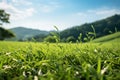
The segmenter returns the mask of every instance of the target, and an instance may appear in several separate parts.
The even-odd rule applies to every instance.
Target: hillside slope
[[[98,38],[92,41],[95,42],[102,42],[115,41],[120,41],[120,32],[119,32],[112,34]]]
[[[13,39],[20,40],[18,39],[24,40],[28,38],[28,37],[32,37],[37,35],[40,34],[49,34],[49,32],[40,30],[27,28],[22,27],[18,27],[10,29],[14,34],[15,32],[16,38]]]
[[[97,38],[103,36],[113,33],[117,31],[120,31],[120,15],[116,15],[118,14],[114,15],[105,19],[100,20],[95,22],[90,23],[86,23],[82,25],[78,26],[75,26],[71,28],[61,31],[60,35],[62,39],[62,40],[66,40],[69,36],[72,36],[77,40],[80,33],[82,33],[82,40],[84,40],[84,39],[89,32],[93,32],[93,29],[91,27],[92,24],[95,30],[96,36]]]

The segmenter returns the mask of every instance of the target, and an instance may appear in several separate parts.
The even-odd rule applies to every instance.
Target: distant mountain
[[[44,31],[40,30],[27,28],[23,27],[15,27],[17,28],[12,28],[10,29],[16,36],[17,37],[12,39],[15,40],[25,40],[30,37],[36,36],[37,35],[42,34],[46,35],[50,33],[48,31]]]
[[[92,35],[88,33],[91,32],[93,32],[93,30],[91,26],[93,26],[95,30],[96,36],[96,38],[107,35],[113,33],[117,31],[120,31],[120,15],[116,14],[117,15],[114,15],[110,17],[100,20],[90,23],[86,23],[82,25],[75,26],[71,28],[66,29],[62,31],[61,30],[60,36],[62,41],[66,41],[67,39],[67,38],[71,37],[71,36],[75,38],[75,40],[78,40],[78,38],[81,32],[82,36],[83,37],[81,37],[83,41],[84,41],[84,40],[87,36],[87,35],[91,36]]]

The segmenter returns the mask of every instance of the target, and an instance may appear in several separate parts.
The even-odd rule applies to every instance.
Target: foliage
[[[49,42],[56,42],[56,41],[55,37],[51,36],[46,36],[48,37],[44,38],[44,41]]]
[[[3,28],[2,29],[2,24],[5,23],[9,23],[9,17],[10,15],[3,10],[0,9],[0,40],[4,40],[6,38],[10,38],[15,36],[12,32]]]
[[[6,38],[10,38],[15,36],[12,32],[1,27],[0,28],[0,40],[4,40]]]
[[[69,36],[66,40],[68,42],[76,42],[75,38],[73,36]]]
[[[59,29],[55,26],[53,27],[57,30],[55,31],[50,32],[50,33],[44,40],[44,41],[51,42],[56,42],[56,43],[60,42],[60,33]]]
[[[2,25],[4,23],[9,23],[9,17],[10,15],[4,11],[5,10],[0,9],[0,25]]]
[[[44,40],[47,36],[47,34],[40,34],[38,35],[37,35],[33,37],[30,37],[26,40],[31,41],[33,41],[33,39],[38,42],[43,42]]]
[[[72,43],[67,43],[65,44],[61,43],[55,44],[57,43],[51,44],[53,43],[45,43],[19,42],[7,42],[3,41],[1,42],[0,43],[0,80],[119,80],[120,78],[120,53],[119,55],[120,49],[120,44],[118,41],[117,43],[113,42],[112,44],[110,43],[98,44],[100,43],[88,43],[84,44]]]

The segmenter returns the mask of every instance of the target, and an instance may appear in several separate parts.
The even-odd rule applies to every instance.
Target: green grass
[[[42,43],[22,42],[11,42],[1,41],[0,44],[0,80],[120,80],[120,51],[119,46],[120,48],[120,44],[119,42],[113,43],[115,42],[105,43],[87,43],[83,44],[79,43]]]
[[[95,42],[109,42],[107,41],[113,42],[111,41],[115,42],[119,42],[120,40],[120,32],[118,32],[116,33],[102,37],[98,38],[92,41]]]

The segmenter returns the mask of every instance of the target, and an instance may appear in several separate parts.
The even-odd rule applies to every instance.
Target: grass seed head
[[[8,65],[4,65],[3,67],[6,71],[6,69],[10,69],[12,67]]]
[[[10,55],[11,53],[12,52],[7,52],[6,55]]]

